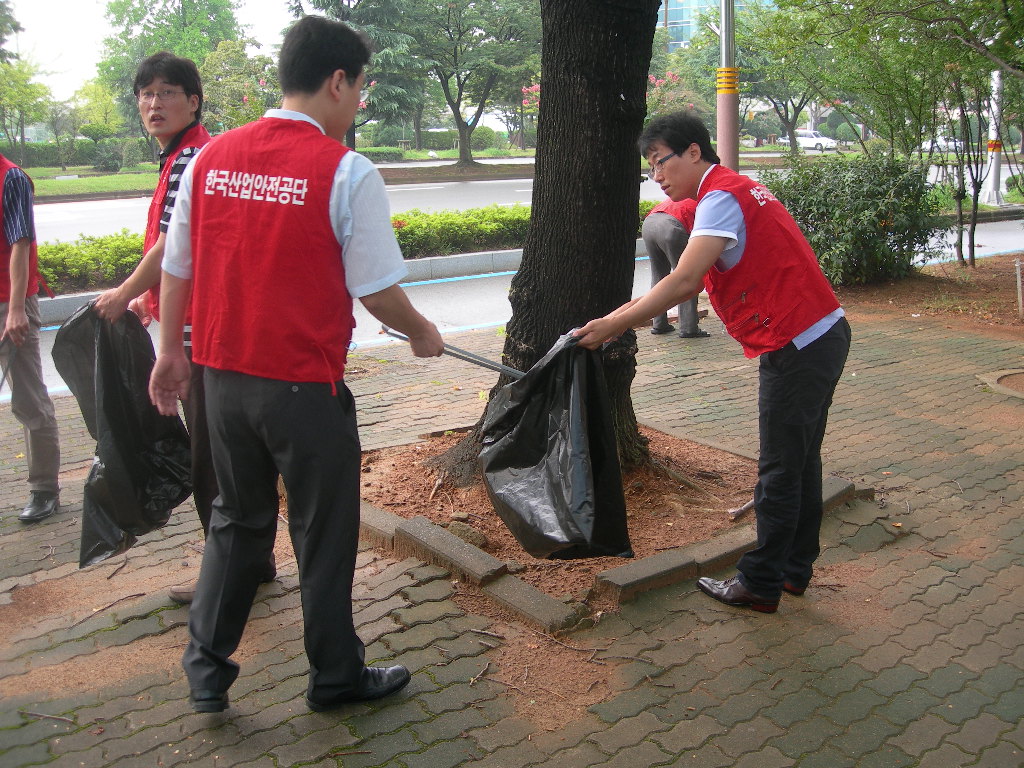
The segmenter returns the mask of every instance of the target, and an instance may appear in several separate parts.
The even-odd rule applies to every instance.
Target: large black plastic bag
[[[100,318],[87,303],[60,327],[51,350],[56,368],[77,399],[90,434],[97,440],[94,462],[85,484],[80,561],[80,568],[126,551],[142,535],[165,525],[172,510],[191,493],[189,436],[179,416],[162,417],[148,397],[148,382],[155,358],[152,340],[135,313],[127,312],[114,324]]]
[[[577,339],[570,334],[560,337],[548,353],[518,380],[501,389],[490,402],[483,422],[480,460],[485,486],[497,513],[525,550],[534,557],[563,559],[608,556],[633,557],[627,529],[624,495],[608,396],[599,353],[577,346]]]

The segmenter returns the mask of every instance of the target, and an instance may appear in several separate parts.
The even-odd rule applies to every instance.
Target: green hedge
[[[374,162],[392,162],[404,160],[405,155],[403,150],[397,147],[381,146],[383,147],[358,147],[357,152]]]
[[[482,251],[520,248],[524,244],[529,223],[530,206],[517,204],[513,206],[492,206],[461,211],[426,212],[413,210],[392,216],[392,223],[404,257],[408,259]],[[44,243],[39,246],[40,271],[56,293],[74,293],[113,287],[121,282],[132,272],[142,255],[143,237],[123,229],[119,234],[99,237],[83,237],[76,241],[56,244]],[[642,219],[656,203],[648,201],[640,201],[637,231],[638,238]]]
[[[141,258],[143,246],[143,236],[126,230],[114,235],[96,237],[86,236],[72,242],[40,245],[38,249],[39,269],[51,289],[58,294],[96,290],[117,285],[130,275]]]
[[[759,177],[786,206],[798,223],[817,254],[823,270],[832,282],[838,285],[863,284],[902,278],[914,271],[916,259],[922,261],[932,254],[930,246],[943,226],[938,218],[939,202],[927,180],[925,168],[911,160],[886,155],[840,156],[809,159],[800,156],[792,158],[788,168],[762,170]]]
[[[13,147],[5,143],[2,152],[11,160],[24,168],[47,167],[60,167],[61,163],[57,146],[52,143],[26,143],[23,156],[20,144]],[[92,165],[96,163],[103,152],[102,145],[87,139],[77,139],[75,143],[75,148],[70,158],[69,165]],[[141,138],[115,140],[121,145],[127,143],[132,145],[132,154],[141,157],[150,157],[150,149],[147,141]]]

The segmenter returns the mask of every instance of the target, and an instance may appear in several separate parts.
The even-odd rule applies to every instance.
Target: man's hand
[[[121,292],[117,287],[103,292],[96,299],[93,306],[94,310],[98,316],[111,322],[115,322],[124,314],[128,307],[129,301],[121,296]]]
[[[439,332],[434,324],[428,322],[422,332],[413,336],[409,336],[409,341],[411,349],[414,355],[418,357],[436,357],[442,355],[444,350],[444,343]]]
[[[619,337],[626,329],[614,316],[610,315],[590,321],[582,327],[573,332],[578,339],[578,344],[585,348],[593,350],[598,348],[605,343]]]
[[[128,308],[139,317],[143,327],[148,327],[151,323],[153,318],[152,311],[152,303],[148,293],[145,293],[140,296],[135,298],[128,304]]]
[[[158,355],[150,378],[149,389],[150,399],[162,415],[169,416],[176,415],[178,411],[177,400],[187,398],[189,393],[190,377],[191,370],[189,361],[183,351]]]
[[[20,347],[26,340],[29,330],[29,323],[24,308],[9,307],[8,309],[6,325],[3,333],[0,337],[0,341],[9,337],[16,347]]]

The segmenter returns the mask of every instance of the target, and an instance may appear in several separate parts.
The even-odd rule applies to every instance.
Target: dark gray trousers
[[[230,659],[240,641],[260,578],[274,545],[278,513],[278,474],[287,488],[289,530],[297,560],[303,613],[305,650],[310,664],[309,695],[321,701],[344,696],[358,685],[364,664],[364,648],[353,627],[351,593],[358,542],[360,451],[353,397],[342,381],[333,395],[329,384],[284,382],[207,368],[205,377],[207,412],[215,468],[220,494],[214,504],[197,588],[189,618],[190,640],[182,661],[192,689],[225,691],[237,677],[238,665]]]
[[[688,243],[689,234],[678,219],[669,214],[658,212],[645,217],[642,226],[642,236],[650,260],[651,280],[652,287],[671,272],[678,262],[679,257]],[[678,306],[679,322],[679,334],[692,334],[698,331],[698,301],[696,297]],[[667,329],[669,325],[666,312],[654,317],[653,324],[654,329]]]

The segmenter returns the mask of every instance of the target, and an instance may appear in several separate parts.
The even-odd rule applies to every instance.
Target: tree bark
[[[528,370],[562,334],[616,308],[631,298],[638,222],[640,163],[637,142],[646,114],[646,86],[659,0],[585,0],[571,4],[560,0],[540,0],[543,28],[541,97],[530,226],[525,241],[521,265],[510,287],[511,314],[502,362],[520,370]],[[629,392],[636,366],[636,335],[631,330],[604,352],[604,362],[623,470],[650,460],[645,440],[640,436]],[[475,430],[440,463],[453,470],[459,455],[476,455],[465,444],[479,439]],[[495,387],[508,383],[503,376]]]

